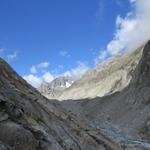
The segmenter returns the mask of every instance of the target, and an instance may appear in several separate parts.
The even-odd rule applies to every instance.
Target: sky
[[[134,49],[150,38],[150,0],[62,0],[12,0],[14,1],[6,0],[0,0],[0,57],[4,58],[22,77],[35,87],[37,87],[43,82],[49,82],[59,76],[66,75],[78,78],[82,76],[87,70],[92,68],[97,64],[127,49]]]

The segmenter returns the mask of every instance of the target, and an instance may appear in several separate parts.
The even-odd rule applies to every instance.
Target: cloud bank
[[[36,88],[40,86],[42,83],[47,82],[47,83],[51,82],[54,78],[54,76],[49,72],[45,72],[44,74],[40,76],[31,74],[23,76],[24,79],[30,84],[34,87],[36,87]]]
[[[51,82],[54,78],[54,76],[47,70],[49,66],[50,63],[46,61],[42,62],[36,65],[33,65],[30,69],[30,74],[28,75],[24,75],[23,78],[30,84],[35,87],[39,87],[43,82]],[[42,73],[42,75],[38,75],[40,74]]]
[[[26,75],[23,76],[24,79],[30,84],[36,88],[38,88],[41,84],[45,82],[48,83],[49,83],[57,77],[62,76],[68,76],[73,78],[76,79],[80,78],[89,68],[88,67],[86,64],[80,61],[77,62],[77,67],[71,69],[67,71],[62,74],[58,74],[56,75],[51,73],[48,69],[50,63],[48,62],[41,62],[41,63],[37,65],[33,65],[30,69],[30,74]],[[62,67],[61,65],[60,67]],[[44,68],[44,72],[43,70]]]
[[[132,10],[126,14],[126,18],[125,16],[124,18],[119,15],[116,17],[116,28],[115,30],[113,39],[110,41],[106,47],[106,50],[101,51],[98,60],[101,61],[105,60],[108,55],[112,56],[117,54],[125,50],[132,50],[140,46],[146,41],[150,39],[150,0],[129,0]]]

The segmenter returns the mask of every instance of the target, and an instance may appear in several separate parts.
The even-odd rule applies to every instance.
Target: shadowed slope
[[[14,72],[8,64],[1,59],[0,60],[0,150],[83,150],[91,150],[100,149],[104,147],[100,144],[90,136],[82,129],[86,128],[83,123],[80,123],[73,114],[66,113],[60,106],[49,101],[45,98],[38,92],[28,84],[19,76]]]

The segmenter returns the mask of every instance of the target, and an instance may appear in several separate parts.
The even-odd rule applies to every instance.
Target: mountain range
[[[30,85],[20,76],[2,59],[0,59],[0,150],[150,150],[150,40],[148,42],[136,50],[119,56],[117,56],[98,66],[93,70],[84,75],[80,80],[76,81],[69,87],[64,89],[65,93],[70,91],[76,87],[72,99],[65,99],[65,101],[60,101],[52,99],[48,99],[42,95],[39,91]],[[51,87],[58,85],[61,87],[62,83],[55,81]],[[66,86],[67,80],[62,87]],[[94,95],[89,94],[92,90]],[[84,87],[86,91],[80,90]],[[82,98],[75,99],[80,96]]]

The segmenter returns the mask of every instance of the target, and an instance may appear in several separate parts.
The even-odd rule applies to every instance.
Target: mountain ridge
[[[124,54],[121,54],[113,57],[97,65],[94,69],[90,70],[84,74],[81,78],[75,81],[74,82],[69,88],[65,88],[61,89],[61,92],[58,90],[53,89],[53,94],[54,92],[55,96],[51,96],[51,90],[48,89],[48,85],[47,87],[45,86],[44,88],[46,92],[40,90],[43,95],[50,99],[55,99],[62,100],[71,99],[75,100],[79,99],[90,98],[101,97],[119,91],[123,89],[129,84],[132,77],[132,73],[136,67],[140,59],[142,54],[142,50],[144,46],[142,46],[131,52],[124,52]],[[47,84],[50,85],[51,83]]]
[[[142,55],[131,75],[132,75],[131,81],[126,87],[121,90],[104,96],[91,99],[79,99],[75,101],[69,100],[64,101],[50,100],[41,95],[38,91],[31,86],[23,79],[4,61],[0,58],[0,132],[0,149],[4,150],[76,150],[149,150],[150,148],[150,94],[149,95],[150,87],[150,42],[149,40],[142,50]]]

